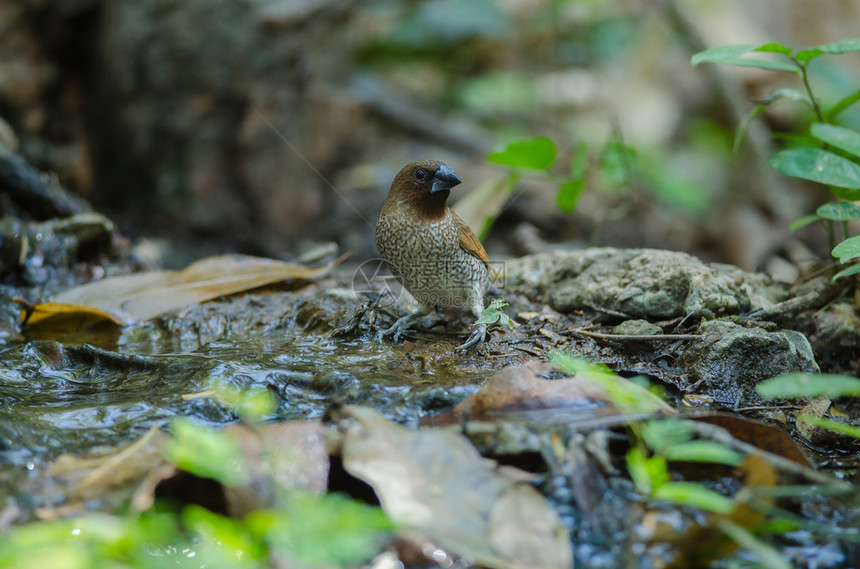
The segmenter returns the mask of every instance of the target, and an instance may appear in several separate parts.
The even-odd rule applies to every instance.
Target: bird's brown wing
[[[489,268],[489,262],[487,254],[484,248],[478,238],[468,225],[452,210],[451,214],[457,228],[459,236],[459,243],[460,247],[483,262],[486,267]]]

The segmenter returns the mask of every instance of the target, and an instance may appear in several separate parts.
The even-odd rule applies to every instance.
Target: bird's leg
[[[466,342],[456,348],[457,351],[464,351],[474,346],[479,345],[486,340],[487,330],[487,324],[475,324],[473,330]],[[472,307],[472,311],[475,315],[476,319],[480,317],[483,311],[483,300],[479,298],[473,298],[471,301]]]
[[[480,325],[475,325],[473,330],[466,342],[456,348],[457,351],[464,351],[474,346],[479,345],[484,342],[486,338],[487,328],[487,324],[478,324]]]
[[[400,318],[390,327],[378,332],[376,339],[381,342],[387,336],[392,336],[392,341],[397,342],[402,334],[417,320],[421,317],[421,313],[412,313]]]
[[[422,306],[419,311],[411,313],[398,319],[393,325],[386,329],[378,331],[376,339],[381,342],[387,336],[392,336],[393,341],[397,342],[402,334],[412,326],[417,321],[426,316],[433,310],[433,306],[427,307]]]

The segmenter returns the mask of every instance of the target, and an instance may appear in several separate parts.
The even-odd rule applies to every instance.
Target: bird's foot
[[[464,351],[474,346],[479,345],[485,341],[487,333],[487,324],[479,324],[481,325],[476,325],[466,342],[456,348],[457,351]]]
[[[413,313],[400,318],[390,327],[378,332],[376,338],[377,342],[382,342],[386,336],[392,336],[392,340],[396,343],[404,332],[418,319],[421,317],[421,313]]]

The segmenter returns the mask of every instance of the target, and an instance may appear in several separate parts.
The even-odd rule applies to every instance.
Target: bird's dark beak
[[[430,193],[433,194],[443,191],[450,191],[455,186],[462,182],[453,169],[448,166],[443,164],[438,169],[433,179]]]

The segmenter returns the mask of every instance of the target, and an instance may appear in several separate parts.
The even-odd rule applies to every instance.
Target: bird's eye
[[[423,182],[427,180],[428,174],[426,170],[422,168],[417,168],[413,174],[414,179],[419,182]]]

